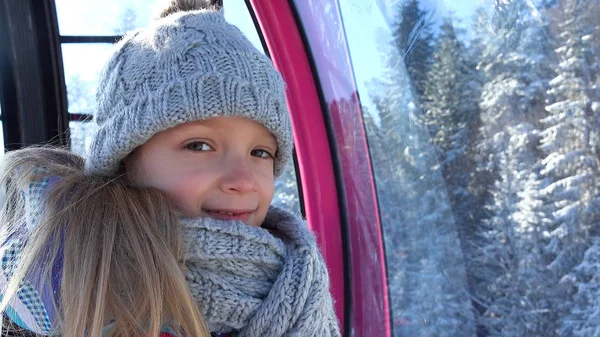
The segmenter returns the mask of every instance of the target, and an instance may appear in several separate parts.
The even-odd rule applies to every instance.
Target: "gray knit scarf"
[[[333,302],[330,294],[328,272],[313,235],[304,222],[293,215],[279,208],[271,207],[262,227],[252,227],[236,221],[224,221],[208,218],[187,219],[183,221],[184,244],[187,249],[186,276],[192,292],[199,304],[201,311],[210,331],[221,333],[230,333],[237,337],[275,337],[286,336],[305,337],[312,336],[319,337],[340,336],[338,324],[333,308]]]

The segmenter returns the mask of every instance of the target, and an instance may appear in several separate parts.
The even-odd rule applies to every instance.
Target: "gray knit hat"
[[[278,143],[274,172],[276,177],[280,176],[291,155],[292,147],[292,131],[284,93],[284,82],[268,58],[256,49],[238,28],[226,22],[222,13],[214,10],[197,10],[171,14],[154,22],[148,27],[133,32],[121,40],[101,75],[97,96],[98,108],[94,118],[97,128],[86,156],[85,173],[105,176],[110,175],[118,168],[122,160],[138,146],[149,140],[154,134],[183,123],[223,116],[242,116],[261,123],[274,135]]]

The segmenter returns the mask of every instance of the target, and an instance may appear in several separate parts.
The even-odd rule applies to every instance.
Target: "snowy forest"
[[[469,32],[456,28],[451,17],[434,29],[429,11],[416,0],[406,0],[397,6],[397,22],[392,28],[393,41],[387,45],[386,76],[371,83],[367,94],[374,104],[363,106],[381,211],[394,336],[600,336],[600,0],[496,0],[491,7],[479,11]]]

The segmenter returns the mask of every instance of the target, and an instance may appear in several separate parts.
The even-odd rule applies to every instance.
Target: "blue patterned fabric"
[[[40,274],[41,266],[34,263],[30,271],[21,282],[16,297],[12,299],[4,314],[13,322],[21,327],[37,334],[48,335],[53,333],[53,323],[56,317],[52,302],[57,300],[58,281],[60,277],[60,270],[54,268],[52,280],[43,280]],[[44,210],[44,201],[45,195],[49,189],[58,179],[51,177],[47,177],[40,180],[31,182],[28,188],[21,192],[26,206],[25,215],[26,220],[21,229],[8,238],[0,247],[1,267],[0,283],[4,289],[13,274],[15,268],[19,261],[20,254],[27,241],[30,234],[38,225]],[[44,167],[37,170],[43,172]],[[59,263],[63,257],[58,257]]]
[[[45,304],[44,304],[40,295],[28,282],[24,282],[21,289],[19,290],[18,295],[19,298],[23,303],[29,309],[31,314],[38,320],[37,323],[41,325],[43,333],[48,333],[52,331],[52,324],[48,315]]]

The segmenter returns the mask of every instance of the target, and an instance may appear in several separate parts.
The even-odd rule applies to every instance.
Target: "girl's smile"
[[[246,223],[249,221],[252,214],[256,210],[245,210],[227,209],[223,209],[211,210],[203,209],[204,213],[209,216],[217,219],[226,220],[237,220]]]
[[[265,127],[255,121],[242,117],[217,117],[206,120],[186,123],[159,133],[137,149],[125,162],[127,169],[135,182],[142,186],[155,187],[170,197],[187,217],[207,216],[224,220],[239,220],[249,225],[260,226],[265,217],[274,193],[274,160],[277,150],[277,142]]]

